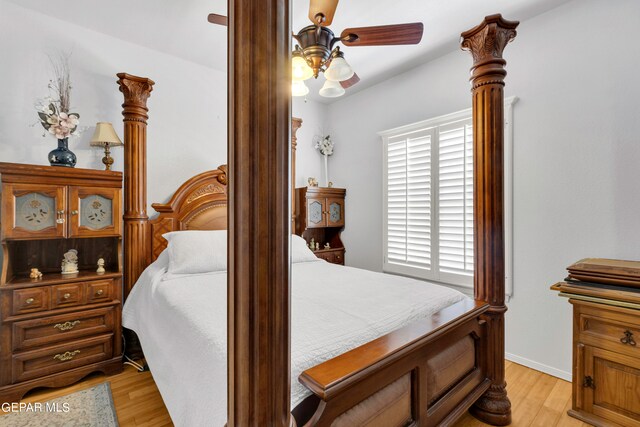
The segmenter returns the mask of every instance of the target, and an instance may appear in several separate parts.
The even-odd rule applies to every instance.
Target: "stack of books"
[[[582,282],[640,288],[640,261],[629,261],[597,258],[585,258],[573,264],[567,268],[569,275],[566,281],[570,283]]]

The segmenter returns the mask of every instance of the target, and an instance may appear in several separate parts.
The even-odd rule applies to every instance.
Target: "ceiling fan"
[[[337,97],[343,95],[346,89],[357,83],[361,80],[344,58],[344,54],[339,46],[334,45],[339,42],[346,46],[373,46],[418,44],[422,40],[423,30],[423,23],[414,23],[367,27],[345,28],[338,38],[329,27],[332,23],[339,0],[310,0],[309,18],[313,24],[303,28],[296,34],[291,34],[297,43],[292,54],[292,96],[304,96],[310,91],[303,81],[313,77],[317,78],[322,71],[327,80],[318,94],[327,97]],[[227,26],[228,20],[226,16],[211,14],[207,17],[210,23]]]

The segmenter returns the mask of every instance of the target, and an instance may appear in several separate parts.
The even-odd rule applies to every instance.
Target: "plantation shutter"
[[[406,136],[400,136],[389,140],[386,149],[387,166],[386,183],[386,246],[386,263],[404,265],[422,269],[431,269],[431,229],[432,225],[431,210],[431,163],[432,129]]]
[[[441,274],[473,275],[473,139],[471,119],[439,126],[438,131],[439,148],[438,169],[438,214],[439,218],[438,229],[438,246],[439,270]]]

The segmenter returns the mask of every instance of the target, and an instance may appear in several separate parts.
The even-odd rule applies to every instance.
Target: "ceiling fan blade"
[[[342,43],[347,46],[372,46],[417,44],[421,41],[424,27],[422,23],[411,23],[407,24],[403,24],[353,28],[347,28],[341,33]]]
[[[322,26],[329,26],[332,22],[339,0],[310,0],[309,14],[309,18],[314,24]]]
[[[359,82],[360,80],[359,76],[355,73],[354,73],[352,77],[346,80],[340,82],[340,85],[345,89],[347,89],[353,86]]]
[[[228,20],[227,16],[220,15],[212,13],[208,15],[208,22],[219,25],[226,26],[228,25]]]

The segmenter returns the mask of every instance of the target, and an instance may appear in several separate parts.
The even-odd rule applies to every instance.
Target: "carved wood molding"
[[[486,314],[487,326],[487,338],[484,344],[487,377],[491,380],[491,387],[474,405],[471,410],[472,414],[483,421],[493,425],[508,425],[511,421],[511,406],[507,395],[504,377],[504,332],[505,292],[504,225],[504,118],[503,91],[506,61],[502,57],[504,47],[517,35],[515,30],[519,23],[505,20],[499,14],[486,17],[480,25],[462,34],[461,48],[471,52],[474,61],[471,78],[473,104],[474,206],[474,298],[490,303],[490,307]]]
[[[149,249],[148,217],[146,212],[147,204],[146,163],[146,131],[148,115],[147,101],[153,88],[154,82],[147,78],[130,75],[126,73],[118,73],[118,83],[124,98],[123,108],[124,126],[124,232],[123,240],[124,276],[123,285],[125,299],[128,294],[142,272],[150,262]]]
[[[155,83],[153,80],[124,73],[118,73],[117,75],[119,78],[118,82],[120,89],[124,96],[125,100],[124,104],[122,105],[124,109],[123,113],[125,121],[140,121],[146,123],[148,116],[147,101]]]

